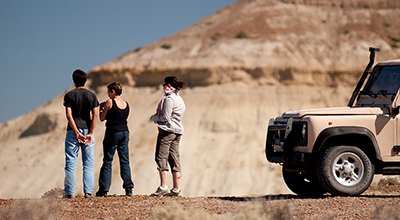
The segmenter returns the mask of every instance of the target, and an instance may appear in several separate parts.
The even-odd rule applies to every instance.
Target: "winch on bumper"
[[[291,162],[297,162],[301,163],[307,161],[305,157],[310,155],[305,153],[299,152],[294,152],[293,149],[298,146],[307,146],[307,122],[296,119],[290,118],[286,120],[288,121],[270,119],[267,133],[266,148],[266,156],[268,161],[276,163]]]

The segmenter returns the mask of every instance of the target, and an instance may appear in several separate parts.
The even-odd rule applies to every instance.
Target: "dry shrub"
[[[273,206],[268,206],[265,204],[260,204],[256,203],[248,206],[242,211],[233,215],[230,219],[239,220],[243,219],[250,220],[285,220],[292,219],[291,214],[290,207],[286,204],[279,204],[277,207]]]
[[[0,209],[0,219],[9,220],[24,219],[37,220],[41,220],[54,219],[57,217],[57,213],[59,213],[60,208],[54,203],[50,201],[41,199],[39,200],[34,200],[24,199],[22,200],[15,200],[9,205]]]
[[[184,210],[179,204],[175,203],[171,203],[169,206],[156,210],[154,214],[150,219],[155,220],[190,220],[212,220],[219,219],[223,220],[228,219],[239,220],[243,219],[250,220],[284,220],[291,219],[291,212],[288,205],[284,204],[280,205],[277,207],[268,206],[265,204],[259,204],[255,203],[246,207],[246,208],[241,211],[237,213],[232,213],[224,215],[212,215],[202,210],[196,209],[192,209]]]
[[[221,38],[223,36],[221,34],[217,32],[217,33],[214,34],[211,38],[211,39],[215,41]]]
[[[62,198],[64,195],[64,190],[60,188],[53,188],[55,189],[51,189],[51,190],[44,193],[41,198],[54,199],[58,198]]]
[[[378,205],[380,206],[376,206],[375,209],[372,214],[372,219],[379,219],[390,220],[400,220],[400,212],[399,207],[387,207],[383,205]]]
[[[383,186],[396,185],[400,185],[400,181],[395,177],[391,178],[391,177],[387,178],[383,178],[379,180],[378,185],[379,186]]]
[[[191,219],[195,220],[197,219],[206,220],[210,219],[208,220],[217,219],[210,215],[210,214],[205,212],[205,211],[193,209],[191,208],[185,211],[182,207],[182,206],[177,203],[174,202],[172,203],[166,207],[161,208],[156,210],[153,216],[149,219],[156,220],[187,220]]]
[[[244,39],[242,38],[247,38],[248,36],[246,32],[242,31],[240,31],[235,37],[235,38]]]

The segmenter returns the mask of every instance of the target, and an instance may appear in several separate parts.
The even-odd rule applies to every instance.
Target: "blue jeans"
[[[120,165],[120,175],[123,181],[123,188],[133,188],[134,184],[131,178],[131,172],[129,162],[129,148],[128,144],[129,140],[129,131],[122,131],[124,132],[108,133],[106,132],[103,142],[103,163],[100,171],[99,180],[99,192],[108,192],[111,185],[112,169],[112,163],[115,152],[117,149]]]
[[[94,149],[95,141],[92,137],[92,143],[86,146],[83,144],[79,143],[74,132],[72,130],[68,130],[66,135],[65,144],[65,173],[64,188],[65,194],[70,195],[74,195],[75,189],[76,169],[77,161],[79,150],[81,147],[82,157],[83,173],[83,177],[84,193],[93,193],[94,189]],[[88,129],[78,129],[84,135],[88,135]]]

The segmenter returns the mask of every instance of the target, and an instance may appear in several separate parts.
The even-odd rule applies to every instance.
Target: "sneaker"
[[[68,198],[66,199],[73,198],[74,198],[74,195],[65,194],[63,197],[64,198]]]
[[[126,195],[127,196],[132,196],[133,194],[133,188],[127,188],[125,189]]]
[[[90,198],[95,197],[90,193],[85,193],[84,196],[84,198]]]
[[[171,188],[170,193],[167,194],[167,196],[181,197],[181,189],[175,190],[176,189],[172,189]]]
[[[166,189],[162,189],[161,187],[158,187],[156,192],[151,194],[151,196],[160,196],[160,197],[168,194],[169,192],[170,194],[170,190]]]
[[[97,192],[96,193],[96,197],[107,197],[107,193],[109,192],[105,191],[99,191]]]

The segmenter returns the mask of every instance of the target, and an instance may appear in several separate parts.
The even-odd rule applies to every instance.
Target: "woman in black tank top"
[[[100,171],[99,182],[99,189],[95,196],[107,196],[111,185],[112,165],[113,157],[116,150],[118,153],[121,170],[120,170],[123,183],[123,187],[127,196],[132,196],[134,184],[131,178],[131,172],[129,162],[129,132],[127,124],[127,120],[129,113],[129,106],[127,102],[123,100],[120,96],[122,93],[122,86],[117,81],[107,86],[109,99],[100,104],[100,119],[102,122],[107,119],[106,126],[106,131],[103,142],[103,163]]]
[[[126,106],[124,109],[119,108],[116,103],[115,99],[111,99],[112,101],[112,107],[108,111],[106,114],[106,118],[105,119],[107,120],[106,125],[106,133],[113,133],[125,131],[128,131],[127,120],[129,113],[129,106],[128,104],[125,100]]]

